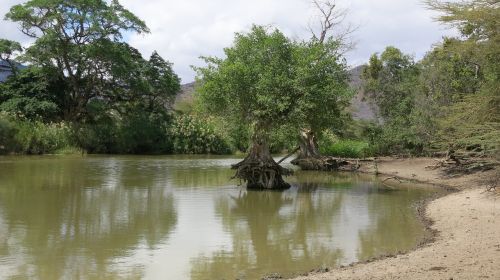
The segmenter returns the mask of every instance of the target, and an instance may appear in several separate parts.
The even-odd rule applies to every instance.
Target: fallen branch
[[[295,148],[294,150],[284,157],[279,161],[278,160],[277,164],[283,163],[282,162],[287,159],[294,154],[301,148],[299,147]]]

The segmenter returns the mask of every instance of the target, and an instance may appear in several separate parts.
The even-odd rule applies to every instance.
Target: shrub
[[[42,154],[53,153],[61,149],[71,147],[72,132],[69,126],[64,123],[51,123],[47,124],[37,121],[20,121],[16,124],[18,125],[18,130],[15,137],[17,144],[17,152],[28,154]]]
[[[171,146],[168,128],[170,123],[168,115],[157,113],[152,113],[146,114],[142,112],[134,112],[134,113],[127,115],[122,121],[119,134],[120,136],[120,153],[147,154],[154,154],[171,152]]]
[[[113,153],[119,153],[118,140],[118,128],[116,124],[111,122],[99,122],[101,123],[79,125],[74,127],[74,136],[75,140],[82,149],[89,153],[96,153],[100,154]]]
[[[322,137],[319,144],[320,152],[324,155],[340,157],[353,158],[361,158],[368,157],[374,155],[374,148],[368,143],[363,141],[353,140],[341,140],[337,139],[331,134],[328,133]]]
[[[216,154],[228,154],[232,152],[229,145],[222,135],[216,132],[215,126],[210,119],[202,120],[195,116],[185,115],[177,115],[169,129],[169,133],[172,138],[173,150],[174,153],[187,154],[205,154],[209,153]]]
[[[17,130],[13,122],[9,119],[7,115],[0,112],[0,154],[6,154],[14,151],[16,144],[15,136],[17,132]]]

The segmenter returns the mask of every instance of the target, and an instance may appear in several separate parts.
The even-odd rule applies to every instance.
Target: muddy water
[[[0,274],[3,279],[255,279],[273,273],[289,276],[321,267],[331,267],[411,248],[423,238],[424,230],[415,215],[413,204],[437,191],[432,188],[405,186],[390,189],[370,177],[348,174],[301,172],[287,179],[294,187],[284,192],[265,192],[247,191],[229,178],[234,174],[226,167],[238,159],[219,157],[111,157],[92,156],[48,157],[0,157]]]

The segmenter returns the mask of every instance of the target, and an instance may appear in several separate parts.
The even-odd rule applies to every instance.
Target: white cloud
[[[312,6],[308,0],[209,0],[121,0],[122,4],[146,22],[151,30],[151,34],[127,36],[130,44],[139,49],[147,57],[155,49],[165,58],[173,62],[175,70],[185,83],[194,80],[194,74],[189,65],[202,65],[199,56],[217,55],[221,57],[223,48],[231,44],[235,32],[245,31],[253,24],[274,25],[278,27],[286,34],[294,38],[305,38],[309,36],[307,26],[313,13]],[[356,49],[347,54],[348,61],[352,66],[366,62],[372,53],[382,51],[388,45],[393,45],[420,58],[429,50],[432,44],[438,42],[442,36],[451,32],[432,20],[434,13],[426,10],[419,0],[377,0],[337,0],[340,4],[350,10],[347,21],[360,27],[352,36],[357,43]],[[31,42],[20,33],[16,24],[0,21],[0,36],[26,43]],[[5,14],[11,5],[24,2],[20,0],[2,0],[0,14]]]

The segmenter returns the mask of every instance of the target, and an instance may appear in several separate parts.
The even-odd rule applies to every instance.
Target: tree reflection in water
[[[15,263],[8,271],[1,271],[4,277],[10,277],[26,279],[109,279],[140,278],[143,272],[141,267],[134,267],[123,270],[111,265],[131,253],[134,248],[141,246],[152,248],[168,236],[177,223],[177,215],[172,194],[164,188],[155,186],[156,177],[137,175],[137,166],[127,165],[126,161],[105,160],[87,161],[78,160],[54,161],[47,160],[43,162],[34,160],[15,163],[11,172],[1,172],[0,177],[0,220],[2,224],[0,231],[0,256],[7,264],[10,260]]]
[[[332,225],[342,202],[342,193],[334,196],[323,196],[315,191],[320,184],[301,179],[301,183],[294,184],[291,190],[283,192],[257,191],[241,191],[237,197],[221,198],[216,203],[216,211],[220,214],[225,228],[232,236],[232,251],[222,250],[216,252],[210,256],[199,256],[192,261],[191,279],[197,279],[256,279],[270,272],[276,272],[287,275],[306,271],[326,265],[335,264],[342,255],[341,250],[333,248],[328,241],[332,238]]]
[[[411,248],[421,236],[422,230],[411,210],[411,203],[431,193],[427,190],[412,188],[389,189],[380,187],[372,178],[343,173],[299,172],[288,179],[293,188],[282,192],[239,191],[235,182],[229,180],[234,172],[226,167],[235,159],[218,157],[212,158],[170,157],[6,157],[0,158],[0,278],[43,279],[124,279],[130,278],[173,279],[256,279],[273,272],[288,276],[324,266],[330,267],[372,257],[384,253]]]

